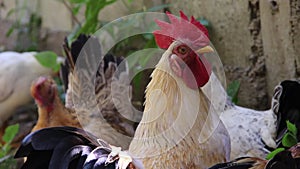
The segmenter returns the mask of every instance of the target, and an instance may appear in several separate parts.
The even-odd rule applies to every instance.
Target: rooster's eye
[[[185,54],[187,53],[188,49],[184,46],[180,46],[179,48],[178,46],[178,51],[179,53],[184,55]]]

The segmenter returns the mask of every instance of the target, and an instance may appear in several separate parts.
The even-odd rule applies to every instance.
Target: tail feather
[[[267,164],[265,168],[268,169],[296,169],[298,168],[296,164],[296,160],[292,157],[291,152],[292,151],[282,151],[272,158]]]
[[[92,149],[90,146],[82,145],[78,145],[74,146],[67,151],[65,156],[64,156],[62,160],[64,164],[69,164],[69,169],[70,168],[79,168],[79,166],[83,166],[89,154],[91,153]],[[68,166],[64,165],[63,168],[67,168]]]
[[[68,168],[72,158],[76,157],[77,156],[72,156],[71,158],[66,158],[66,156],[68,157],[69,154],[68,153],[71,148],[74,147],[74,146],[83,144],[84,146],[84,141],[81,139],[75,136],[67,136],[59,142],[53,150],[53,152],[50,164],[49,165],[49,169],[66,168]],[[65,155],[61,157],[61,154],[63,154]],[[71,153],[70,155],[72,155]],[[73,155],[75,155],[74,153]]]
[[[141,120],[141,113],[137,114],[132,108],[131,99],[131,87],[128,73],[129,73],[127,64],[122,57],[117,57],[111,54],[102,55],[101,50],[101,46],[97,38],[93,36],[89,36],[81,35],[76,41],[72,43],[71,48],[65,47],[66,52],[70,55],[66,61],[71,68],[68,73],[68,81],[69,79],[68,89],[66,95],[66,107],[76,110],[80,122],[82,127],[115,146],[121,146],[125,149],[128,147],[136,127],[135,122]],[[72,69],[72,64],[77,66]],[[65,46],[69,43],[65,42]]]
[[[42,150],[40,151],[37,150],[30,152],[30,154],[23,157],[27,157],[26,162],[22,165],[21,169],[36,169],[47,168],[49,165],[52,154],[52,151],[46,150]],[[16,155],[15,158],[17,158]]]
[[[253,157],[242,157],[227,163],[223,163],[215,165],[208,169],[296,169],[300,168],[299,161],[300,148],[299,147],[300,143],[299,143],[288,150],[285,150],[276,154],[273,158],[268,161],[266,160]]]
[[[71,127],[55,127],[51,128],[47,128],[36,131],[27,136],[22,143],[15,156],[15,158],[23,157],[27,157],[26,161],[22,167],[22,169],[37,169],[41,168],[58,169],[84,168],[89,169],[107,169],[112,168],[116,169],[118,164],[119,159],[118,158],[114,161],[106,165],[105,163],[108,157],[111,152],[111,147],[106,144],[98,144],[94,136],[82,130]]]
[[[287,129],[286,122],[287,120],[296,125],[297,129],[300,130],[300,106],[299,102],[300,96],[300,84],[298,81],[292,80],[287,80],[283,81],[275,88],[274,93],[272,100],[272,109],[275,113],[277,116],[278,121],[277,128],[277,140],[281,141],[282,136],[286,133]],[[300,132],[298,132],[297,139],[300,140]]]
[[[266,161],[257,158],[249,157],[242,157],[233,161],[225,163],[217,164],[213,166],[210,168],[208,169],[263,169],[265,162]]]
[[[105,165],[105,163],[109,153],[110,152],[100,147],[99,147],[95,149],[94,149],[89,156],[84,165],[83,168],[92,168],[92,167],[96,169],[97,168],[102,169],[100,168],[107,167],[109,169],[115,169],[116,167],[116,163],[111,163],[107,165]]]

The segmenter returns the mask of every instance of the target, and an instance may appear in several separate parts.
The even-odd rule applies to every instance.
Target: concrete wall
[[[217,50],[225,67],[228,82],[237,79],[241,81],[241,87],[239,95],[239,104],[255,108],[264,109],[268,108],[270,104],[270,98],[273,93],[274,86],[278,84],[281,80],[299,77],[300,45],[299,31],[300,15],[299,11],[300,7],[300,0],[215,0],[211,1],[205,0],[168,0],[175,5],[171,11],[175,13],[182,10],[197,17],[205,17],[211,24],[211,29],[210,31],[211,39]]]

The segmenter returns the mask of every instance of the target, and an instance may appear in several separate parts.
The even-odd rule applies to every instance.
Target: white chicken
[[[53,71],[49,68],[43,67],[35,58],[34,56],[37,52],[28,52],[20,53],[9,51],[0,53],[0,68],[1,66],[0,75],[0,126],[2,126],[5,121],[12,115],[17,108],[28,103],[32,100],[30,93],[30,87],[33,80],[42,75],[50,75]]]
[[[240,157],[249,156],[261,158],[265,158],[268,153],[273,149],[277,148],[283,135],[286,130],[286,121],[288,120],[297,126],[298,130],[300,127],[300,106],[297,101],[300,96],[300,85],[298,81],[287,80],[283,81],[275,87],[272,99],[272,104],[270,109],[265,111],[260,111],[235,105],[227,95],[225,90],[214,74],[212,74],[210,80],[207,85],[207,88],[213,90],[210,100],[216,99],[214,96],[225,96],[226,102],[224,110],[219,116],[225,125],[229,133],[231,141],[231,155],[230,157],[232,160]],[[214,100],[214,103],[218,104],[222,104],[225,98],[221,97],[219,100]]]

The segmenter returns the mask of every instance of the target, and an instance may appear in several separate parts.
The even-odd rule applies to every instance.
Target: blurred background
[[[187,15],[192,15],[198,18],[205,20],[210,32],[211,39],[218,52],[225,67],[228,84],[235,80],[239,81],[240,87],[238,98],[240,105],[261,109],[266,109],[270,104],[270,98],[273,93],[274,86],[284,79],[297,78],[300,72],[300,28],[300,0],[281,1],[271,0],[218,0],[214,1],[198,0],[191,0],[187,1],[177,0],[117,0],[103,6],[103,8],[99,8],[98,20],[103,24],[129,14],[145,11],[153,11],[162,12],[168,10],[177,15],[179,10],[183,10]],[[20,51],[37,50],[41,51],[45,50],[49,50],[53,51],[59,55],[63,55],[61,47],[64,37],[76,29],[76,25],[84,23],[85,19],[85,4],[79,0],[0,0],[0,50],[4,51],[9,50]],[[101,24],[96,26],[101,28]]]

